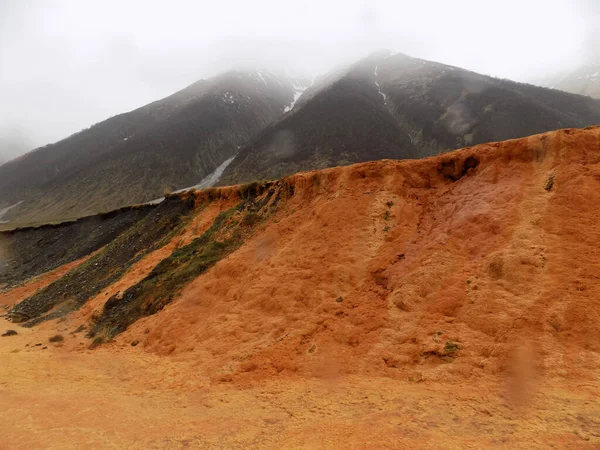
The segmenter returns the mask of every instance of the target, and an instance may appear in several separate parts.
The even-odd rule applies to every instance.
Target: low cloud
[[[0,99],[0,144],[0,158],[12,157],[29,149],[55,141],[116,114],[128,111],[170,94],[200,79],[236,67],[287,68],[308,76],[320,75],[333,67],[361,58],[376,49],[386,49],[459,66],[487,74],[524,81],[534,76],[573,66],[598,53],[599,5],[595,0],[506,0],[502,2],[458,1],[347,0],[288,2],[269,0],[216,2],[133,0],[127,1],[11,0],[0,3]],[[18,140],[10,130],[18,130]]]

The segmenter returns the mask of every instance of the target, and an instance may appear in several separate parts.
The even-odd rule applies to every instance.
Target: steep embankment
[[[600,201],[600,128],[565,130],[513,141],[478,146],[420,161],[382,161],[291,176],[278,182],[184,194],[195,215],[217,202],[219,213],[178,248],[129,284],[111,292],[110,285],[126,274],[127,267],[166,239],[174,225],[147,228],[133,227],[84,264],[17,305],[9,313],[14,319],[34,324],[78,309],[105,288],[106,303],[93,314],[90,336],[97,345],[116,336],[118,342],[140,341],[149,352],[203,360],[202,370],[218,379],[267,377],[281,373],[322,376],[332,373],[384,375],[409,379],[456,380],[507,373],[517,350],[524,346],[533,372],[553,377],[597,377],[599,345],[593,336],[600,322],[598,287],[600,268],[595,242],[600,236],[594,213]],[[184,212],[171,208],[172,216]]]
[[[280,212],[239,250],[185,288],[180,298],[163,312],[133,326],[121,340],[140,339],[146,349],[155,352],[199,359],[210,374],[226,378],[268,377],[280,373],[318,376],[333,373],[385,375],[410,379],[459,380],[506,373],[514,369],[513,358],[520,359],[530,372],[551,377],[590,377],[597,380],[600,347],[594,336],[600,323],[600,260],[595,242],[600,238],[600,228],[595,218],[596,205],[600,204],[600,128],[581,131],[567,130],[514,141],[485,145],[422,161],[400,162],[384,161],[292,176],[286,181],[294,186],[294,195]]]

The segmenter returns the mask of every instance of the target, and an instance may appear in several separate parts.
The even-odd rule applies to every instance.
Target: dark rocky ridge
[[[145,213],[133,217],[133,223],[121,230],[117,236],[94,256],[59,279],[19,303],[9,311],[9,318],[17,322],[29,322],[25,325],[30,326],[48,319],[61,317],[77,309],[104,288],[120,278],[130,266],[149,252],[167,243],[172,233],[181,224],[186,222],[189,217],[188,213],[196,208],[196,201],[193,195],[182,194],[175,196],[169,196],[157,206],[144,208]],[[136,209],[129,209],[122,212],[117,212],[116,216],[125,215],[128,223],[131,219],[131,212]],[[68,240],[59,234],[59,239],[63,245],[68,244]],[[46,252],[53,251],[46,248]]]
[[[84,217],[76,221],[19,229],[10,231],[0,232],[0,246],[4,256],[0,263],[0,286],[10,287],[16,285],[33,277],[52,270],[60,266],[74,261],[90,254],[107,244],[147,215],[157,207],[151,204],[138,207],[128,207],[95,216]]]

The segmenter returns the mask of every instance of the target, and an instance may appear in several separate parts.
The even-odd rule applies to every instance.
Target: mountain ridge
[[[456,67],[411,57],[404,54],[392,54],[380,52],[317,80],[298,100],[293,112],[266,128],[244,147],[224,172],[220,185],[251,181],[255,179],[274,179],[297,171],[384,158],[402,159],[428,156],[468,145],[505,140],[570,126],[579,127],[600,124],[600,102],[589,98],[482,75]],[[341,103],[340,98],[353,99],[354,105]],[[345,131],[335,134],[336,129]]]

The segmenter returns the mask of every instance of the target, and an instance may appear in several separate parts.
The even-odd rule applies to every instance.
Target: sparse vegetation
[[[184,245],[185,241],[186,240],[182,237],[178,239],[175,245],[175,249],[179,249],[180,248]]]
[[[248,226],[252,226],[260,222],[261,221],[261,217],[260,216],[257,212],[253,211],[245,211],[242,216],[241,226],[242,225],[248,227]]]
[[[174,196],[158,205],[106,246],[101,251],[57,281],[44,288],[15,306],[8,314],[16,321],[27,322],[24,326],[31,326],[46,320],[62,317],[78,308],[103,289],[121,277],[129,267],[149,252],[166,244],[179,232],[179,227],[192,217],[186,213],[195,206],[192,197],[184,198]],[[67,240],[63,245],[69,245]]]
[[[218,188],[212,187],[210,188],[203,189],[203,191],[207,196],[209,201],[218,200],[221,194],[221,190]]]
[[[444,347],[444,353],[447,355],[452,355],[457,353],[460,349],[460,345],[457,343],[451,341],[447,341]]]
[[[260,195],[262,192],[262,186],[258,181],[254,181],[249,183],[244,184],[239,187],[239,196],[243,199],[247,199],[253,196]]]
[[[64,341],[64,338],[60,333],[49,338],[49,342],[54,343],[59,343]]]
[[[488,272],[493,279],[499,279],[504,276],[504,262],[499,256],[495,256],[490,262],[487,267]]]
[[[561,330],[561,324],[557,316],[556,315],[552,315],[549,320],[549,323],[556,332],[560,332]]]
[[[255,196],[264,191],[264,186],[252,186],[244,192],[251,196],[236,206],[219,214],[209,229],[189,244],[176,250],[167,258],[163,260],[140,282],[126,290],[121,301],[114,296],[106,302],[101,315],[94,323],[88,336],[95,338],[93,346],[105,342],[123,331],[130,325],[141,317],[155,313],[171,302],[186,285],[242,245],[244,238],[262,219],[261,212],[266,215],[272,210],[265,207],[275,192],[271,189],[267,196],[258,200]]]
[[[545,183],[544,188],[546,191],[550,191],[553,189],[554,183],[554,175],[550,175],[547,179]]]

